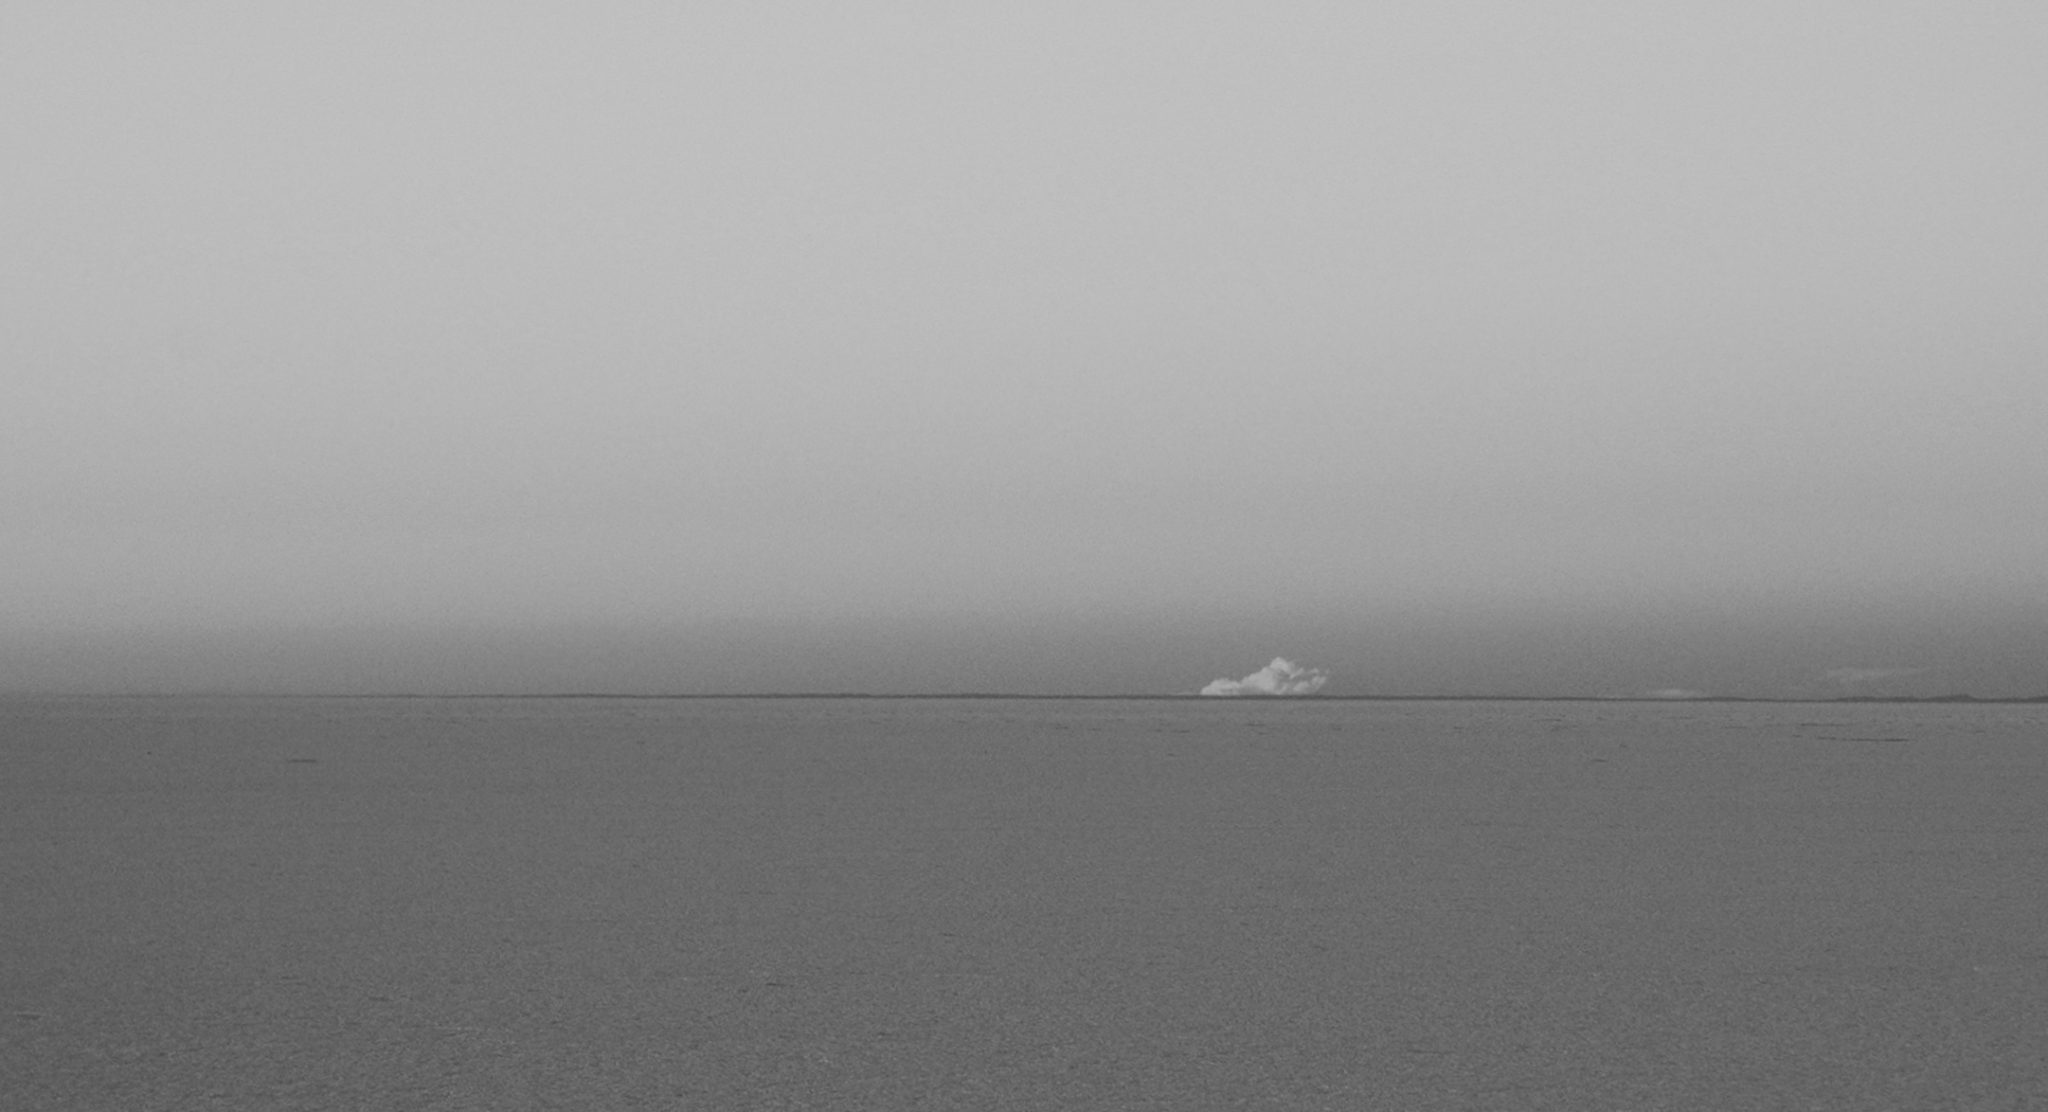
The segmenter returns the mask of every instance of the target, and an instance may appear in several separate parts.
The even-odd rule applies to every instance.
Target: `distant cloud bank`
[[[1303,668],[1284,658],[1277,657],[1264,668],[1240,680],[1220,678],[1203,687],[1199,693],[1204,696],[1232,697],[1243,696],[1299,696],[1315,694],[1328,680],[1327,672],[1318,668]]]

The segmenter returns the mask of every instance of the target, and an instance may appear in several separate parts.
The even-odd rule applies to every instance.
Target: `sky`
[[[1282,657],[1329,673],[1325,694],[2048,694],[2048,10],[2033,2],[1069,3],[23,3],[0,10],[0,691],[1190,692]]]

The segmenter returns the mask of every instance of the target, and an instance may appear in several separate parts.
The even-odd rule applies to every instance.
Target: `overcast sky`
[[[1329,692],[2048,693],[2048,9],[2031,2],[828,4],[18,3],[0,11],[0,690],[1190,691],[1283,655],[1330,671]]]

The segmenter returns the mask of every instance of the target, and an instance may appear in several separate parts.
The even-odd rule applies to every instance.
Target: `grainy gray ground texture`
[[[1963,706],[1275,701],[14,699],[0,706],[0,1108],[69,1109],[2048,1109],[2048,706]]]

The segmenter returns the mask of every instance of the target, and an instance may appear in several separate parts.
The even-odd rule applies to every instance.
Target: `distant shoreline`
[[[594,692],[506,693],[470,692],[402,693],[365,693],[197,691],[193,692],[22,692],[3,694],[0,698],[84,698],[129,699],[202,698],[295,699],[702,700],[920,700],[1093,701],[1230,703],[1235,702],[1464,702],[1617,703],[1691,704],[1696,703],[2016,705],[2048,705],[2048,694],[2016,697],[1982,697],[1973,695],[1794,697],[1701,696],[1693,697],[1558,695],[1385,695],[1207,696],[1196,694],[1080,694],[791,692],[775,693],[634,693]]]

